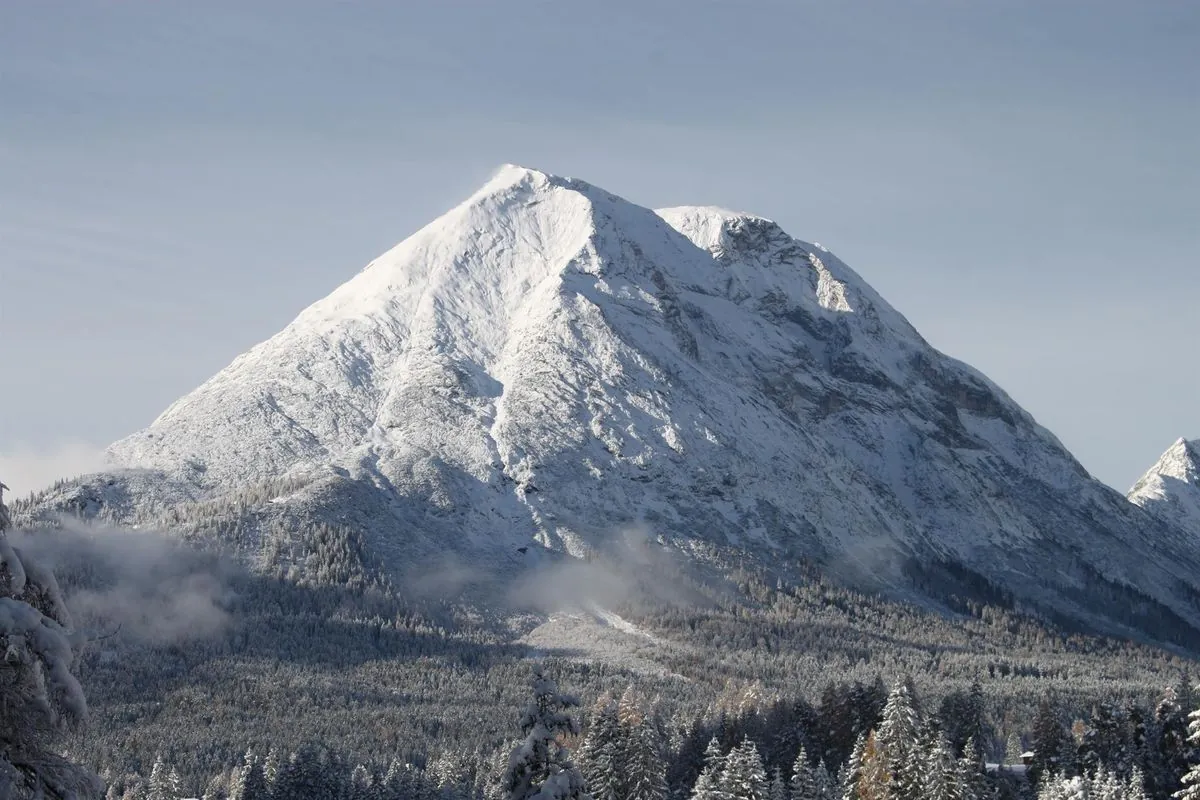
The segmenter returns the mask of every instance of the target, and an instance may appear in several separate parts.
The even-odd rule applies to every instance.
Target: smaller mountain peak
[[[1169,479],[1200,488],[1200,441],[1180,437],[1162,454],[1156,462],[1135,484],[1128,496],[1140,504],[1139,499],[1151,498],[1155,499],[1160,498],[1169,493],[1165,487],[1164,479]]]

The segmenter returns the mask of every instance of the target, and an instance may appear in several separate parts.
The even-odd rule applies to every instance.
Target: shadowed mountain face
[[[579,181],[508,166],[471,198],[379,258],[288,326],[167,409],[150,427],[111,446],[110,456],[124,471],[63,486],[39,500],[38,513],[62,507],[128,520],[235,496],[255,523],[293,529],[316,522],[360,529],[374,557],[399,573],[436,553],[486,567],[550,549],[581,556],[634,529],[662,545],[703,559],[733,549],[785,569],[803,559],[856,582],[887,589],[1010,595],[1017,603],[1112,631],[1165,637],[1200,625],[1198,552],[1179,528],[1094,481],[1051,434],[979,372],[931,348],[902,316],[829,251],[792,238],[769,219],[692,206],[653,212]]]

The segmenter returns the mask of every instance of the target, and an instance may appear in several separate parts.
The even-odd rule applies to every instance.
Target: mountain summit
[[[1200,539],[1200,442],[1179,438],[1135,484],[1128,494],[1129,500],[1168,522],[1183,528]]]
[[[631,528],[647,531],[664,547],[695,554],[735,553],[785,568],[801,561],[882,589],[1014,599],[1017,604],[1118,631],[1200,627],[1200,562],[1187,542],[1163,522],[1092,479],[1054,437],[982,374],[930,347],[906,320],[837,257],[760,217],[697,206],[650,211],[581,181],[509,166],[455,209],[414,234],[162,414],[150,427],[111,446],[113,463],[128,469],[102,491],[84,482],[44,501],[128,517],[147,507],[239,495],[261,525],[248,535],[286,516],[292,528],[317,521],[358,528],[375,555],[396,570],[446,550],[484,564],[543,547],[578,555],[606,549]]]

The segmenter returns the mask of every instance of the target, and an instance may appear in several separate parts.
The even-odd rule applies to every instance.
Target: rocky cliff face
[[[1017,602],[1116,631],[1144,630],[1147,617],[1169,626],[1200,627],[1197,551],[1167,518],[1147,512],[1090,478],[1060,443],[982,374],[930,347],[904,318],[831,252],[791,237],[768,219],[711,208],[674,208],[654,213],[580,181],[509,166],[467,201],[409,238],[162,414],[150,427],[111,446],[111,458],[124,473],[61,488],[40,501],[42,510],[89,502],[119,518],[237,495],[256,520],[323,521],[362,529],[377,556],[396,569],[440,550],[488,564],[526,547],[583,555],[636,528],[666,547],[697,555],[735,550],[781,567],[804,558],[854,581],[903,591],[914,586],[1009,593]]]

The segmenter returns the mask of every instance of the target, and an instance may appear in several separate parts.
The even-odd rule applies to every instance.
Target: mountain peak
[[[1189,532],[1200,532],[1200,441],[1186,439],[1181,437],[1175,441],[1134,485],[1128,494],[1130,501],[1166,521]]]
[[[650,526],[660,541],[688,553],[749,552],[779,564],[813,561],[872,585],[905,586],[913,563],[957,565],[1023,600],[1090,617],[1100,614],[1053,584],[1063,575],[1097,575],[1116,584],[1146,587],[1159,602],[1192,615],[1172,589],[1200,572],[1191,550],[1142,557],[1142,551],[1173,546],[1124,499],[1091,480],[1059,442],[982,374],[932,348],[869,284],[827,249],[794,238],[768,218],[703,205],[651,211],[582,181],[509,164],[463,202],[405,240],[167,410],[150,427],[112,445],[110,455],[119,465],[164,473],[176,496],[266,498],[253,524],[291,532],[315,519],[360,528],[383,563],[411,566],[414,558],[450,551],[494,565],[536,544],[578,555],[604,548],[628,526]]]
[[[1165,451],[1151,468],[1134,486],[1130,491],[1131,495],[1138,493],[1140,487],[1155,476],[1172,479],[1191,485],[1200,486],[1200,441],[1190,441],[1181,436]]]

